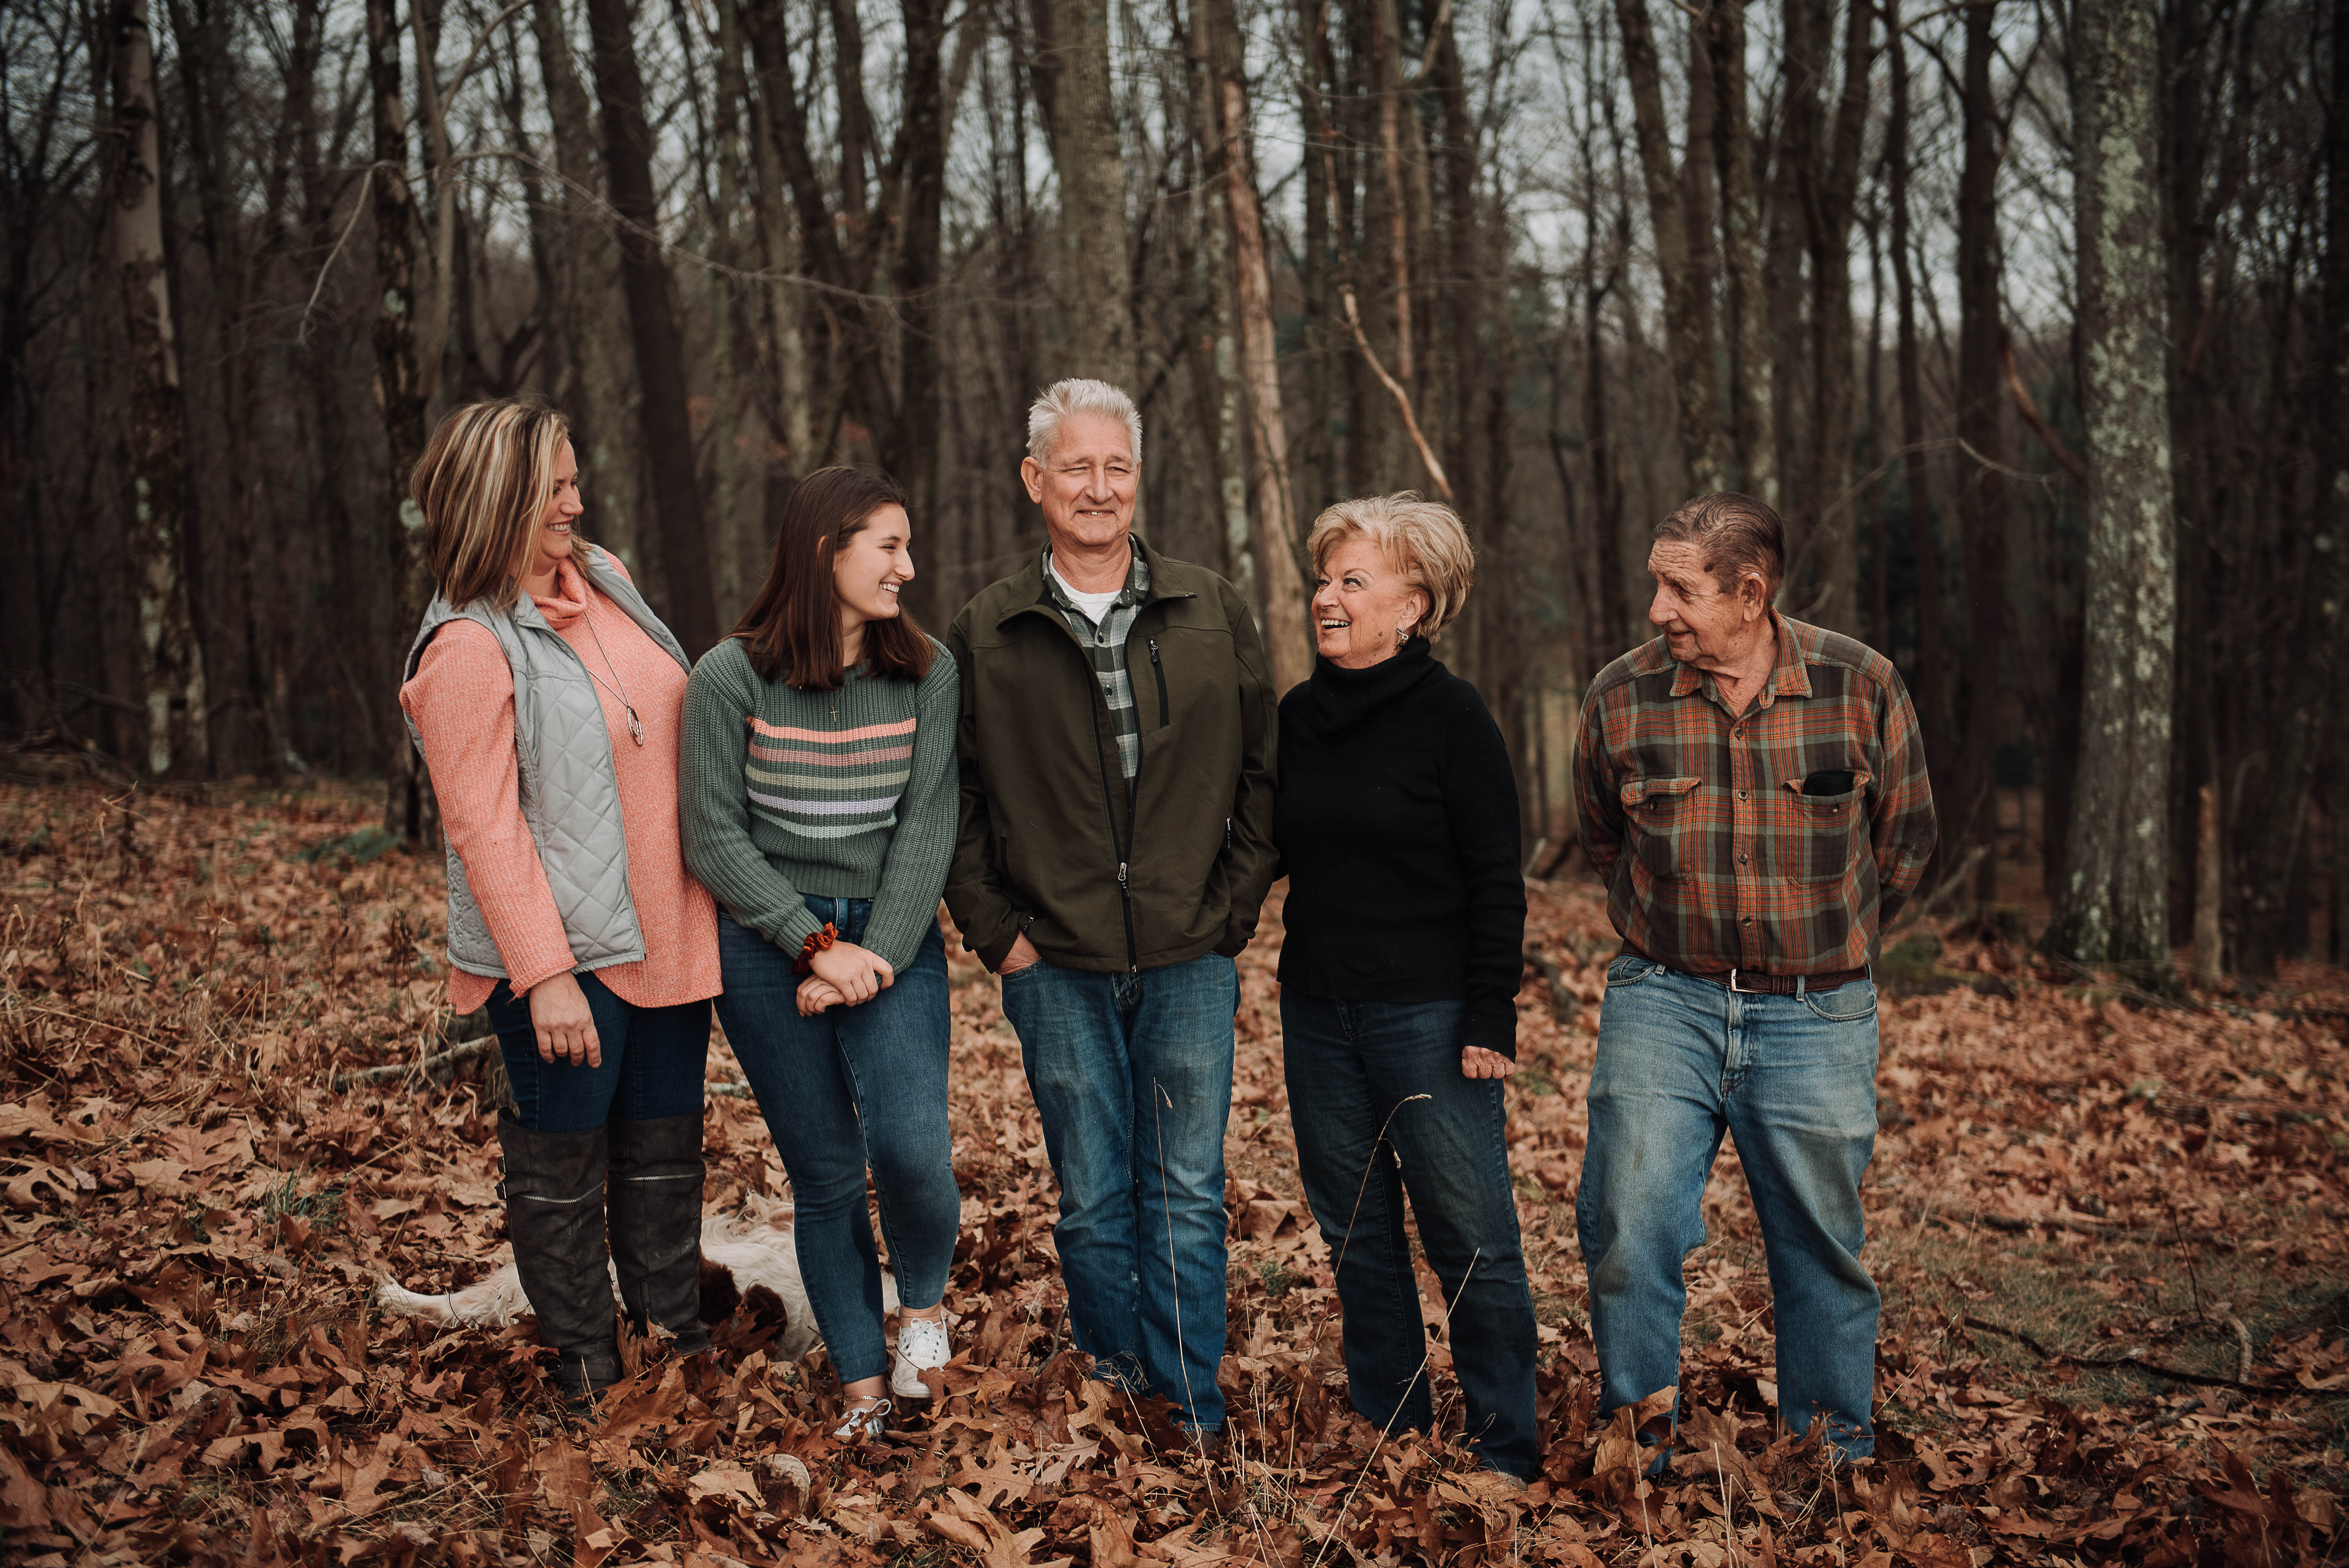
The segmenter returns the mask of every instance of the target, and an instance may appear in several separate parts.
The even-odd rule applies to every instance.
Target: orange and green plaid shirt
[[[1730,715],[1711,676],[1672,660],[1661,637],[1616,659],[1594,679],[1582,710],[1573,769],[1581,844],[1609,890],[1609,915],[1627,944],[1657,962],[1696,974],[1739,968],[1780,975],[1827,974],[1870,964],[1881,926],[1916,888],[1935,844],[1936,828],[1924,751],[1910,700],[1891,662],[1856,640],[1773,614],[1778,655],[1774,674],[1743,715]],[[1813,773],[1850,771],[1852,789],[1831,796],[1801,792]]]

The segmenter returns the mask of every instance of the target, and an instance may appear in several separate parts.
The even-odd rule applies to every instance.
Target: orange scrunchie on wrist
[[[806,975],[812,971],[813,955],[834,946],[838,939],[835,925],[828,922],[819,931],[812,933],[804,939],[801,952],[793,965],[794,974]]]

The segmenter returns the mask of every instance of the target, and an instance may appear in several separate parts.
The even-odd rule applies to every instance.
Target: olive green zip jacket
[[[1233,585],[1206,569],[1164,557],[1136,538],[1149,567],[1152,597],[1139,608],[1125,649],[1141,724],[1140,759],[1130,799],[1119,767],[1114,723],[1087,654],[1045,591],[1040,552],[1026,570],[983,589],[957,615],[945,638],[961,670],[959,835],[945,898],[966,943],[993,971],[1023,931],[1044,958],[1067,968],[1112,973],[1162,968],[1215,951],[1235,955],[1253,935],[1278,859],[1271,841],[1277,697],[1248,605]]]

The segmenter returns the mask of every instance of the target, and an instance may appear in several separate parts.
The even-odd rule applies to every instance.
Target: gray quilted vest
[[[526,595],[508,613],[479,601],[459,609],[437,594],[428,608],[409,655],[403,679],[412,678],[430,640],[452,619],[469,619],[491,631],[506,655],[512,676],[521,810],[534,838],[579,973],[643,959],[647,953],[628,889],[626,851],[610,735],[595,684],[581,659]],[[504,978],[508,974],[474,899],[454,845],[447,849],[449,957],[457,968],[480,976]],[[684,668],[691,668],[680,646],[629,583],[610,568],[602,551],[592,547],[585,576]],[[409,719],[411,741],[423,749],[413,718]]]

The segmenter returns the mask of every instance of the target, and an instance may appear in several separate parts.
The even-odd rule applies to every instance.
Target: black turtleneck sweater
[[[1459,1042],[1513,1056],[1526,911],[1515,779],[1503,737],[1476,689],[1433,658],[1429,643],[1414,636],[1395,656],[1362,670],[1345,670],[1326,660],[1280,703],[1275,837],[1289,878],[1278,980],[1303,994],[1348,1002],[1467,1001]]]

